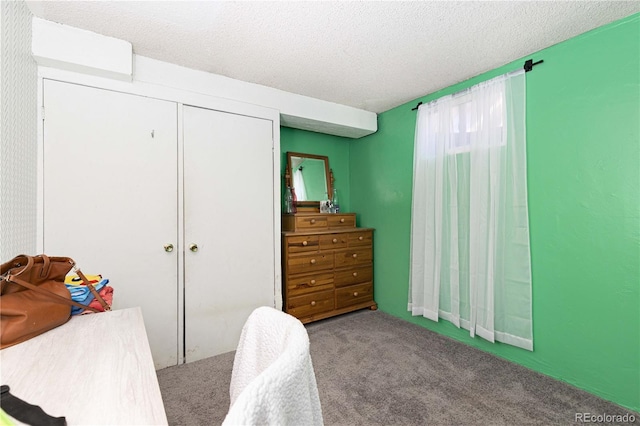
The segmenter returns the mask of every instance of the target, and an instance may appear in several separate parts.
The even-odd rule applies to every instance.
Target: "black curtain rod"
[[[540,60],[534,63],[532,59],[527,59],[529,60],[526,60],[523,68],[525,72],[528,72],[532,70],[534,66],[535,66],[544,62],[543,60]],[[418,110],[419,106],[423,104],[423,102],[419,102],[412,110],[413,111]]]

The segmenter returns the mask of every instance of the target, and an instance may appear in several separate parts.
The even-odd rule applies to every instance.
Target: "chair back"
[[[230,389],[230,408],[223,425],[322,425],[323,421],[317,385],[310,355],[308,334],[302,323],[293,316],[269,307],[260,307],[253,311],[244,325],[234,360]]]

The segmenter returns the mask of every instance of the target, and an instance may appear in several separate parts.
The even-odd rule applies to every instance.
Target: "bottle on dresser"
[[[331,213],[339,213],[340,211],[338,195],[337,189],[335,188],[334,187],[331,202]]]

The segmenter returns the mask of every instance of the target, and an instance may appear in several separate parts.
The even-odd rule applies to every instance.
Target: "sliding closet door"
[[[141,306],[156,368],[178,364],[177,283],[177,247],[172,252],[168,244],[177,245],[177,105],[174,103],[71,84],[44,80],[44,250],[47,254],[73,257],[86,274],[100,274],[109,279],[114,291],[114,309]]]
[[[184,106],[184,198],[185,220],[185,351],[187,363],[235,349],[244,323],[253,309],[262,305],[274,306],[274,241],[273,148],[272,121],[199,108]]]

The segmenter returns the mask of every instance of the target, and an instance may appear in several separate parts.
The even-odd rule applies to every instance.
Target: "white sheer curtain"
[[[299,168],[294,171],[293,176],[293,186],[295,190],[298,201],[307,201],[306,188],[302,172]]]
[[[525,73],[521,71],[498,77],[472,87],[461,94],[447,96],[419,107],[416,128],[412,215],[410,282],[408,309],[415,315],[421,315],[434,321],[443,318],[491,342],[500,341],[533,351],[531,292],[531,275],[526,181]]]

